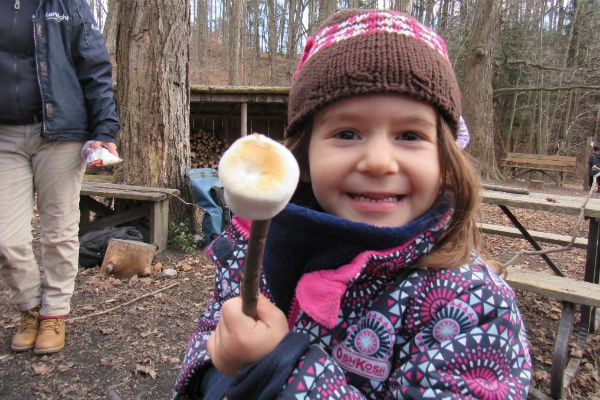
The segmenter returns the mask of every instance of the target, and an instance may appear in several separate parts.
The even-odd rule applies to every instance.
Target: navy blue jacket
[[[40,0],[39,6],[33,16],[32,27],[34,37],[37,77],[40,89],[43,111],[42,135],[49,140],[87,140],[92,139],[115,143],[115,136],[120,127],[117,115],[112,84],[112,65],[101,33],[86,0]]]

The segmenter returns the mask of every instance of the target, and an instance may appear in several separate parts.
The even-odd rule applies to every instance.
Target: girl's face
[[[405,96],[391,95],[373,95],[342,100],[324,108],[315,114],[308,152],[310,180],[315,197],[321,207],[328,213],[354,221],[382,227],[394,227],[404,225],[418,217],[432,206],[438,195],[441,184],[441,172],[437,139],[437,113],[432,106]]]

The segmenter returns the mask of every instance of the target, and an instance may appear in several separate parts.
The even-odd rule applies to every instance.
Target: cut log
[[[112,238],[109,242],[101,268],[105,273],[113,275],[119,278],[129,278],[135,275],[142,276],[149,276],[152,270],[151,265],[157,250],[156,246],[142,242]]]

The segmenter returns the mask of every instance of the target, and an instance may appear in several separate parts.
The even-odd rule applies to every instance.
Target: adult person
[[[0,14],[0,89],[4,95],[0,97],[0,227],[0,274],[8,286],[9,303],[17,306],[22,315],[11,345],[13,351],[33,350],[38,355],[59,352],[65,345],[65,319],[69,313],[78,265],[79,195],[85,164],[80,153],[84,142],[90,140],[89,152],[104,147],[118,157],[115,141],[119,125],[112,86],[112,66],[103,37],[85,0],[15,0],[3,2]],[[36,198],[41,248],[40,266],[33,253],[31,225]]]
[[[592,151],[589,157],[589,183],[590,189],[593,185],[594,181],[594,176],[600,172],[600,146],[594,142],[592,145]],[[600,193],[600,178],[597,178],[597,186],[596,191]]]

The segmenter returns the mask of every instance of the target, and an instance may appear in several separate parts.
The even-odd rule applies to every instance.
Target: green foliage
[[[176,247],[183,251],[187,253],[195,253],[198,249],[198,243],[194,239],[193,235],[190,231],[189,227],[183,223],[177,224],[171,224],[169,228],[168,239],[168,245]]]

